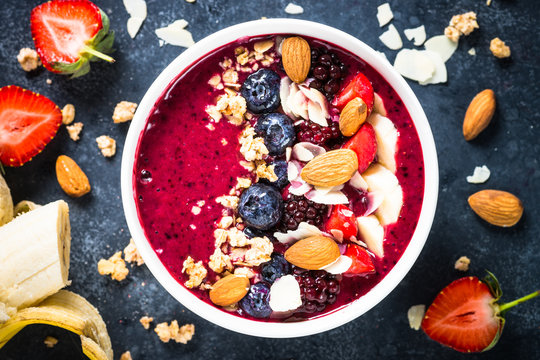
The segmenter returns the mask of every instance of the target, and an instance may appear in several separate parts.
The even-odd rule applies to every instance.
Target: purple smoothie
[[[216,96],[221,94],[206,83],[213,75],[222,71],[218,64],[226,57],[234,58],[234,49],[240,45],[252,48],[253,43],[272,36],[240,39],[215,50],[197,61],[173,81],[154,106],[139,139],[134,170],[134,189],[139,219],[147,237],[156,253],[173,277],[183,284],[188,278],[181,272],[183,262],[188,255],[207,264],[209,256],[214,252],[214,225],[223,215],[223,207],[215,202],[215,198],[228,193],[231,188],[235,186],[237,177],[253,177],[238,162],[243,159],[239,151],[238,136],[243,129],[224,120],[214,124],[216,130],[207,129],[208,116],[204,108],[209,104],[214,104]],[[348,68],[348,76],[344,84],[360,70],[371,80],[375,91],[383,98],[387,113],[399,132],[396,175],[403,189],[403,205],[399,219],[396,223],[385,227],[384,259],[373,258],[377,273],[368,277],[343,277],[337,301],[322,312],[309,315],[316,317],[343,307],[366,293],[386,276],[402,255],[415,230],[421,208],[424,189],[424,169],[422,151],[416,130],[410,116],[401,99],[380,74],[358,57],[338,47],[316,39],[305,37],[312,47],[325,47],[332,50]],[[189,289],[198,297],[211,304],[207,292],[196,289]],[[278,62],[269,67],[281,75],[286,75]],[[191,209],[204,201],[200,214],[195,215]],[[209,268],[208,279],[213,280],[216,275]],[[239,72],[241,84],[248,74]],[[280,244],[274,244],[277,251],[286,249]],[[262,319],[262,321],[284,321],[273,319]]]

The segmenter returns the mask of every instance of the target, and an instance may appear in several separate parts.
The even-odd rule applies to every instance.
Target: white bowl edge
[[[429,234],[435,213],[438,193],[438,165],[435,144],[427,118],[418,100],[407,83],[393,68],[388,62],[362,41],[340,30],[314,22],[294,19],[269,19],[246,22],[223,29],[201,40],[181,54],[164,69],[147,91],[139,105],[129,129],[123,151],[121,171],[121,188],[122,200],[127,223],[131,234],[148,268],[165,289],[177,300],[190,310],[205,319],[224,328],[248,335],[275,338],[287,338],[305,336],[323,332],[340,326],[358,317],[380,302],[397,286],[410,270],[420,253]],[[417,226],[409,244],[402,256],[390,272],[373,288],[366,294],[352,303],[332,313],[307,321],[284,323],[265,322],[246,319],[223,311],[199,299],[176,281],[161,262],[146,238],[138,217],[133,191],[133,169],[139,137],[145,126],[148,115],[163,92],[184,68],[208,53],[208,49],[213,49],[245,36],[267,35],[275,33],[306,35],[333,43],[359,56],[370,65],[386,79],[402,99],[413,120],[420,140],[423,153],[425,180],[423,204]]]

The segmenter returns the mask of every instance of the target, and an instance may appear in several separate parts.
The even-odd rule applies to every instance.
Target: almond
[[[86,175],[77,164],[74,160],[69,157],[61,154],[57,159],[56,164],[56,173],[58,182],[62,189],[71,197],[80,197],[90,192],[91,188],[89,181]]]
[[[308,75],[311,64],[311,52],[310,47],[307,41],[300,37],[291,37],[284,40],[282,44],[282,62],[285,71],[291,80],[297,83],[300,83],[304,81]]]
[[[317,156],[310,161],[302,170],[301,177],[304,181],[314,186],[331,187],[339,185],[348,181],[358,169],[358,158],[355,152],[349,149],[336,149]]]
[[[215,305],[222,306],[229,306],[241,300],[248,292],[250,285],[249,279],[243,275],[229,275],[217,281],[212,287],[209,293],[210,299]]]
[[[300,240],[286,250],[284,255],[286,260],[293,265],[309,270],[318,270],[336,261],[341,256],[340,251],[338,246],[334,240],[328,237],[320,235],[316,235]]]
[[[493,225],[504,227],[509,227],[514,225],[521,219],[523,212],[523,206],[519,198],[508,192],[496,190],[482,190],[472,195],[468,198],[468,202],[473,211],[483,219]]]
[[[367,106],[361,98],[357,97],[347,103],[341,112],[339,120],[339,126],[341,133],[345,136],[349,137],[354,135],[358,130],[362,124],[366,121],[368,113]]]
[[[496,101],[494,92],[490,89],[486,89],[475,96],[471,102],[466,112],[463,124],[463,134],[466,140],[469,141],[477,137],[489,124],[494,114],[496,106]]]

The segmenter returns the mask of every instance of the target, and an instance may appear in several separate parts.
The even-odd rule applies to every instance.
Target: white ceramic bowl
[[[392,66],[371,48],[354,37],[334,28],[313,22],[291,19],[271,19],[247,22],[223,29],[201,40],[178,56],[158,77],[148,90],[139,105],[130,127],[124,147],[121,172],[121,185],[123,205],[130,232],[148,268],[169,293],[186,307],[203,318],[225,328],[241,333],[255,336],[279,338],[297,337],[319,333],[335,328],[358,317],[376,305],[388,295],[406,275],[419,255],[429,234],[435,212],[438,192],[438,166],[435,145],[428,121],[418,100],[408,85]],[[362,297],[337,311],[315,319],[300,322],[280,323],[261,322],[239,317],[220,310],[196,297],[173,278],[153,250],[145,235],[138,218],[133,189],[133,170],[136,150],[139,138],[151,110],[164,91],[180,72],[204,55],[217,48],[242,37],[277,33],[304,35],[320,39],[340,46],[363,59],[379,72],[399,94],[409,112],[416,127],[422,147],[425,170],[425,186],[423,203],[418,223],[412,239],[399,261],[383,280]]]

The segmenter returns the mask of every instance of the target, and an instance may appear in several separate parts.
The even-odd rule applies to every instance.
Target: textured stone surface
[[[124,100],[139,102],[148,87],[161,70],[181,52],[181,48],[169,46],[160,47],[153,30],[180,18],[186,18],[196,41],[229,25],[262,17],[291,17],[283,12],[287,0],[249,1],[199,0],[193,5],[181,0],[148,0],[148,17],[135,40],[129,38],[125,25],[128,16],[120,0],[95,0],[110,15],[112,29],[117,33],[115,64],[94,63],[90,75],[73,80],[41,70],[37,74],[25,75],[15,58],[21,47],[32,46],[28,19],[31,9],[41,1],[2,0],[0,7],[0,85],[16,84],[46,95],[62,107],[66,103],[74,104],[77,111],[76,121],[85,123],[80,142],[70,140],[64,127],[42,153],[24,167],[5,170],[16,202],[26,198],[41,204],[64,198],[70,205],[73,234],[70,278],[74,281],[70,289],[82,295],[99,308],[107,323],[117,359],[124,350],[130,350],[134,359],[244,359],[248,358],[297,359],[357,359],[361,358],[394,359],[422,358],[459,359],[467,357],[432,342],[423,333],[409,330],[406,313],[411,304],[429,304],[440,289],[463,274],[452,269],[455,260],[465,254],[472,260],[470,274],[481,275],[486,268],[498,275],[505,292],[503,300],[510,300],[537,289],[540,272],[540,217],[539,118],[540,42],[536,34],[538,9],[534,2],[494,0],[489,8],[484,1],[460,0],[450,2],[423,0],[391,2],[398,31],[424,24],[429,37],[441,33],[452,15],[471,10],[478,12],[480,28],[460,43],[458,51],[448,62],[449,80],[447,84],[424,87],[410,82],[430,121],[438,150],[440,167],[440,189],[438,209],[428,242],[417,262],[401,284],[379,305],[360,318],[330,332],[300,339],[263,339],[241,335],[219,328],[185,309],[162,288],[144,266],[132,270],[127,280],[118,283],[97,274],[96,262],[127,246],[129,238],[120,200],[120,166],[123,144],[130,123],[114,125],[111,118],[115,103]],[[392,62],[396,53],[385,48],[377,38],[382,32],[375,17],[377,5],[383,1],[301,0],[306,12],[295,17],[321,22],[346,31],[386,54]],[[0,359],[83,359],[77,337],[47,326],[33,326],[24,330],[0,351]],[[540,301],[534,300],[508,313],[507,327],[498,345],[482,358],[497,359],[540,359]],[[486,188],[511,191],[523,200],[526,214],[518,225],[510,229],[496,228],[484,222],[469,209],[466,200],[471,193]],[[487,130],[471,143],[466,143],[461,134],[461,123],[466,107],[474,95],[485,88],[493,88],[499,100],[495,118]],[[60,189],[54,176],[54,161],[60,153],[74,158],[87,173],[92,184],[92,192],[80,199],[70,199]],[[196,325],[195,338],[186,345],[160,342],[154,333],[143,329],[137,320],[147,313],[159,322],[173,320]],[[495,35],[508,42],[512,50],[512,59],[500,61],[489,53],[489,42]],[[110,159],[102,158],[94,139],[104,133],[118,140],[117,155]],[[490,180],[484,185],[468,184],[465,179],[477,165],[485,164],[493,171]],[[47,334],[60,337],[60,342],[52,351],[41,343]],[[476,57],[466,53],[472,47],[476,48]],[[405,46],[412,46],[403,36]]]

